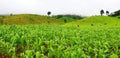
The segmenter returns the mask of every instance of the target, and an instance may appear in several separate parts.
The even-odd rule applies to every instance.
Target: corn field
[[[0,26],[0,54],[9,56],[9,58],[120,58],[120,27],[112,28],[94,28],[94,29],[73,27],[56,26],[42,25],[23,25],[25,26],[17,25],[2,25],[4,26]],[[4,55],[3,57],[5,57]]]

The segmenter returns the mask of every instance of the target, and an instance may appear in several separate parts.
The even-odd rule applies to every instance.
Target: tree
[[[49,17],[51,15],[51,11],[48,11],[47,14]]]
[[[67,21],[65,18],[64,20],[65,24]]]
[[[86,17],[79,15],[72,14],[74,15],[70,14],[64,14],[62,15],[58,15],[52,16],[53,18],[60,19],[64,17],[70,18],[76,20],[82,19]]]
[[[110,14],[110,16],[120,16],[120,10],[116,11]]]
[[[100,13],[102,17],[104,13],[104,10],[101,10]]]
[[[11,12],[10,16],[14,15],[12,14]]]
[[[109,11],[106,11],[106,15],[109,15]]]

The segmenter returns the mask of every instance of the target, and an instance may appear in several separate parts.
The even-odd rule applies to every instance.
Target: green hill
[[[115,17],[101,16],[91,16],[93,17],[89,17],[81,20],[74,21],[69,23],[67,23],[63,26],[72,26],[85,27],[111,27],[112,26],[113,27],[120,26],[120,19],[119,19]]]
[[[31,14],[18,14],[18,15],[4,16],[0,16],[0,24],[7,24],[5,25],[14,24],[18,24],[22,25],[27,24],[49,24],[58,25],[63,23],[58,20],[57,19],[46,16],[39,15]]]

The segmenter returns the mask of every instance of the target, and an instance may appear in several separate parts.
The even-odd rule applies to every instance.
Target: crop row
[[[2,25],[4,26],[0,26],[0,54],[6,54],[13,58],[116,58],[120,57],[120,28],[104,28],[98,29],[100,28],[92,29],[82,29],[75,27],[65,27],[57,26],[39,25],[27,25],[23,26],[17,25],[11,25],[7,26]]]

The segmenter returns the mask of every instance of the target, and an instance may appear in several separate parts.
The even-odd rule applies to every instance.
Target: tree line
[[[102,11],[101,9],[100,14],[102,17],[105,12],[104,10],[103,10]],[[106,15],[109,16],[109,11],[106,11]]]
[[[104,13],[105,14],[108,16],[120,16],[120,10],[114,11],[116,12],[110,13],[109,11],[105,11],[102,9],[101,11],[100,9],[100,14],[102,17]],[[50,16],[52,12],[50,10],[49,12],[48,10],[47,15]]]
[[[115,16],[120,16],[120,10],[118,10],[110,14],[110,16],[117,17]]]

